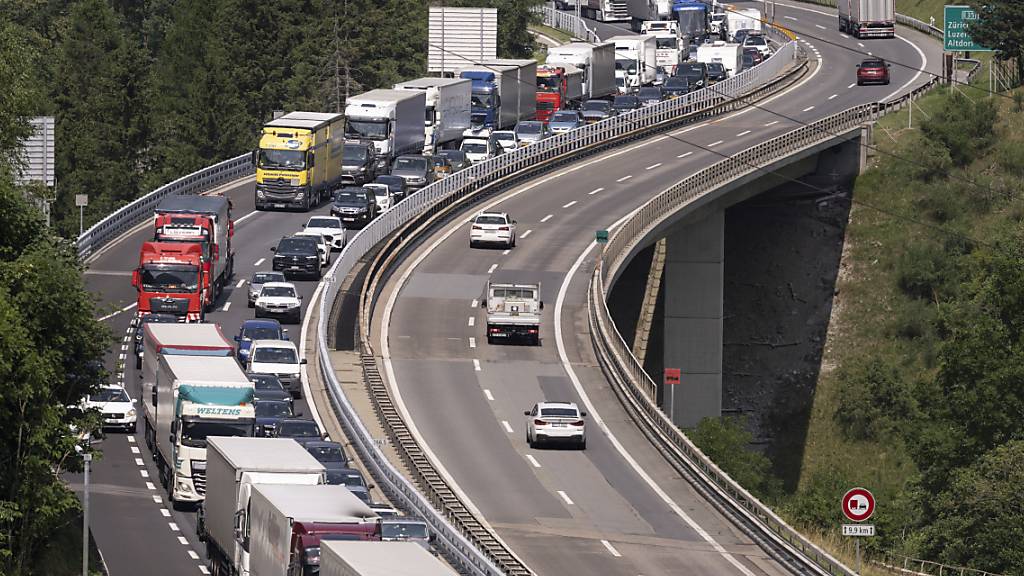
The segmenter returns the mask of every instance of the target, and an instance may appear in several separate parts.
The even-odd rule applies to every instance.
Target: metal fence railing
[[[564,31],[583,41],[597,43],[601,41],[596,32],[590,29],[587,25],[585,20],[581,18],[577,18],[574,14],[560,11],[550,6],[542,6],[535,9],[541,16],[545,25]]]
[[[961,566],[949,565],[913,558],[889,552],[880,559],[871,562],[875,565],[906,576],[1000,576],[986,571]]]

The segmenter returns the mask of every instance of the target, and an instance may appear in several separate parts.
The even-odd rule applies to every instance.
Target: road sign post
[[[875,500],[871,492],[864,488],[857,487],[847,491],[842,499],[842,511],[849,520],[860,523],[867,520],[872,516],[875,509]],[[843,525],[842,529],[843,535],[857,537],[874,535],[874,525],[867,525],[856,524],[852,525]],[[860,574],[861,568],[860,541],[858,537],[855,541],[856,566],[855,571]]]
[[[676,387],[680,384],[681,376],[681,369],[677,368],[665,368],[664,371],[663,381],[668,393],[668,414],[670,419],[674,422],[674,392]]]

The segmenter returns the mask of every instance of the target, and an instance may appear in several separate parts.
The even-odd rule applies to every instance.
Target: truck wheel
[[[488,335],[487,338],[487,342],[489,345],[494,343],[493,339],[492,337]]]

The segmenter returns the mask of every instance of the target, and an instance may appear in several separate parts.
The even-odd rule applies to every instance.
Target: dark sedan
[[[670,99],[680,97],[689,93],[691,88],[687,79],[679,77],[672,77],[667,79],[663,87],[666,97]]]
[[[343,447],[340,443],[329,441],[314,441],[304,442],[305,449],[328,469],[342,469],[348,467],[350,461]]]
[[[304,445],[309,442],[318,442],[323,440],[323,436],[318,426],[313,420],[297,418],[287,418],[279,421],[275,432],[275,437],[286,438],[292,438],[297,442]]]
[[[284,419],[289,418],[293,416],[291,401],[259,399],[254,402],[254,406],[256,415],[255,426],[255,436],[260,437],[274,437],[279,423]]]
[[[291,404],[293,401],[292,395],[285,389],[283,384],[279,378],[273,374],[249,373],[246,377],[254,383],[254,396],[256,401],[267,400],[276,400],[285,401]]]

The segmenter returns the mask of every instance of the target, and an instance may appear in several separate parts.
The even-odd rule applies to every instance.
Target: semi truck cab
[[[207,287],[209,283],[204,274],[204,267],[207,259],[202,244],[163,242],[146,242],[141,246],[139,265],[132,275],[132,284],[137,290],[137,305],[140,314],[160,313],[173,314],[182,322],[198,322],[204,318],[204,304],[208,299]]]

